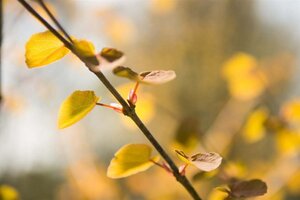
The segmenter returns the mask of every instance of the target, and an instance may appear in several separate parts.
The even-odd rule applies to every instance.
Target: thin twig
[[[66,31],[62,26],[57,20],[55,17],[44,2],[43,0],[38,0],[38,2],[48,15],[55,24],[65,36],[66,37],[68,38],[71,43],[73,43],[73,41],[69,34]]]
[[[113,95],[123,107],[123,113],[132,119],[142,132],[168,164],[172,170],[175,177],[177,181],[181,183],[195,200],[201,200],[201,199],[194,188],[190,183],[186,177],[180,174],[178,169],[174,162],[165,151],[144,124],[137,115],[134,108],[130,107],[128,104],[121,96],[104,75],[101,71],[97,72],[91,71],[96,75],[105,86]],[[66,47],[70,49],[75,55],[87,65],[90,64],[85,62],[85,60],[81,58],[81,56],[77,54],[73,47],[73,45],[69,42],[62,36],[46,21],[42,17],[24,0],[18,0],[24,7],[26,9],[34,16],[50,31],[60,40],[64,43]]]

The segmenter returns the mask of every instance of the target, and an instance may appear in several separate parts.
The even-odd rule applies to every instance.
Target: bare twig
[[[68,34],[62,26],[57,20],[53,14],[51,12],[47,6],[44,2],[43,0],[38,0],[38,2],[48,15],[55,24],[65,36],[66,37],[68,38],[71,43],[73,43],[73,41],[69,34]]]

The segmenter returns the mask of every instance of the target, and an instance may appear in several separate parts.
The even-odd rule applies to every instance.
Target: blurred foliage
[[[176,70],[177,80],[161,88],[140,87],[137,93],[137,112],[163,144],[168,147],[173,158],[177,160],[174,149],[181,149],[189,153],[213,151],[220,153],[224,159],[219,169],[209,172],[204,172],[188,167],[187,176],[192,179],[196,189],[204,199],[219,200],[227,198],[227,194],[219,188],[227,188],[227,193],[234,197],[251,196],[256,193],[242,190],[250,185],[246,180],[260,179],[266,181],[268,188],[267,194],[257,199],[280,200],[295,200],[300,198],[299,148],[300,144],[300,105],[299,98],[290,93],[290,88],[297,87],[292,81],[296,69],[297,53],[288,32],[282,28],[269,26],[261,21],[257,14],[257,1],[247,0],[200,1],[196,0],[183,1],[177,0],[151,0],[141,3],[141,8],[133,13],[137,0],[126,12],[124,4],[96,4],[86,11],[84,5],[72,0],[62,1],[56,0],[48,3],[60,20],[61,17],[68,31],[82,34],[86,38],[91,36],[97,46],[112,46],[125,52],[128,60],[125,64],[140,72],[159,68]],[[126,126],[118,124],[115,115],[106,114],[94,117],[94,123],[85,121],[68,132],[63,133],[61,144],[65,149],[60,152],[66,161],[60,169],[40,170],[32,169],[14,174],[8,169],[1,174],[0,197],[4,194],[19,196],[25,200],[45,199],[72,200],[110,200],[115,199],[176,200],[189,198],[181,186],[175,182],[173,177],[159,168],[154,167],[147,171],[122,180],[112,180],[106,177],[105,171],[113,154],[124,141],[123,137],[145,141],[137,136],[122,136],[129,132],[137,132],[132,123],[122,116]],[[69,93],[62,89],[66,85],[78,86],[84,75],[77,67],[70,69],[76,72],[76,80],[69,80],[66,71],[61,70],[62,64],[59,71],[46,72],[30,76],[19,68],[15,74],[24,74],[14,81],[15,85],[9,87],[1,114],[14,117],[28,109],[29,99],[21,92],[22,86],[31,83],[37,88],[34,94],[46,104],[60,92],[65,96]],[[126,98],[134,85],[112,78],[121,94]],[[15,54],[12,63],[23,67],[24,58],[18,58],[25,52],[15,47]],[[18,7],[15,1],[7,0],[5,5],[10,12],[6,15],[11,16]],[[107,136],[101,146],[95,140],[96,136],[90,137],[82,135],[94,135],[104,131]],[[72,57],[66,57],[66,65],[72,66],[79,62]],[[111,146],[110,151],[104,151],[103,143]],[[49,110],[53,109],[50,104],[48,110],[43,110],[43,115],[48,115]],[[115,126],[121,126],[117,134],[113,133]],[[264,185],[260,183],[261,193],[265,191]],[[107,127],[102,129],[97,126],[104,123]],[[98,88],[99,83],[90,84]],[[32,87],[24,93],[33,91]],[[96,127],[86,129],[92,124]],[[21,12],[20,16],[29,15]],[[50,78],[43,78],[48,73]],[[23,18],[15,18],[22,22]],[[3,121],[8,122],[8,117]]]

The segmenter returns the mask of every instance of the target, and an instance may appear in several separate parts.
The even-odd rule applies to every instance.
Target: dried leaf
[[[198,168],[204,171],[210,171],[215,169],[219,167],[222,161],[222,157],[218,154],[213,152],[208,152],[210,153],[202,153],[196,154],[191,157],[191,160],[193,164],[194,165]]]
[[[170,70],[167,71],[163,70],[153,70],[155,71],[151,71],[143,72],[139,74],[142,78],[141,77],[140,82],[144,83],[153,84],[162,84],[170,81],[176,78],[176,75],[174,71]]]
[[[252,179],[254,180],[244,181],[236,181],[233,183],[229,185],[230,191],[230,196],[237,198],[245,198],[259,196],[264,195],[267,191],[267,187],[266,183],[258,179]]]
[[[222,161],[222,157],[218,154],[213,152],[205,153],[199,153],[194,155],[190,157],[188,156],[182,151],[175,150],[176,153],[180,160],[181,160],[187,164],[193,165],[198,168],[204,171],[211,171],[219,167]]]

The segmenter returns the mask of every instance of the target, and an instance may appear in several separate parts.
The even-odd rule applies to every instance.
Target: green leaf
[[[26,59],[26,63],[29,68],[39,67],[55,62],[55,61],[60,59],[66,55],[69,51],[59,39],[49,31],[44,31],[46,32],[43,32],[32,35],[28,42],[26,44],[26,50],[25,55]]]
[[[117,67],[113,69],[113,73],[118,76],[128,78],[128,79],[135,80],[135,81],[139,80],[139,76],[138,73],[137,73],[131,69],[127,67],[120,66],[118,67]]]
[[[100,51],[100,56],[102,57],[109,62],[113,62],[123,57],[124,55],[124,53],[116,49],[112,48],[103,48],[101,52]]]
[[[154,163],[150,160],[157,162],[160,158],[157,156],[151,158],[151,154],[152,150],[150,146],[145,144],[128,144],[119,149],[116,153],[114,157],[111,161],[107,171],[107,176],[111,178],[121,178],[129,176],[146,170],[151,167]]]
[[[58,126],[60,129],[65,128],[75,123],[80,120],[88,114],[95,106],[97,102],[100,98],[95,95],[94,91],[75,91],[63,102],[61,106],[59,111],[58,122]]]
[[[267,187],[266,183],[258,179],[252,179],[254,180],[244,181],[236,181],[229,185],[230,191],[230,196],[237,198],[246,198],[264,195],[267,191]]]

